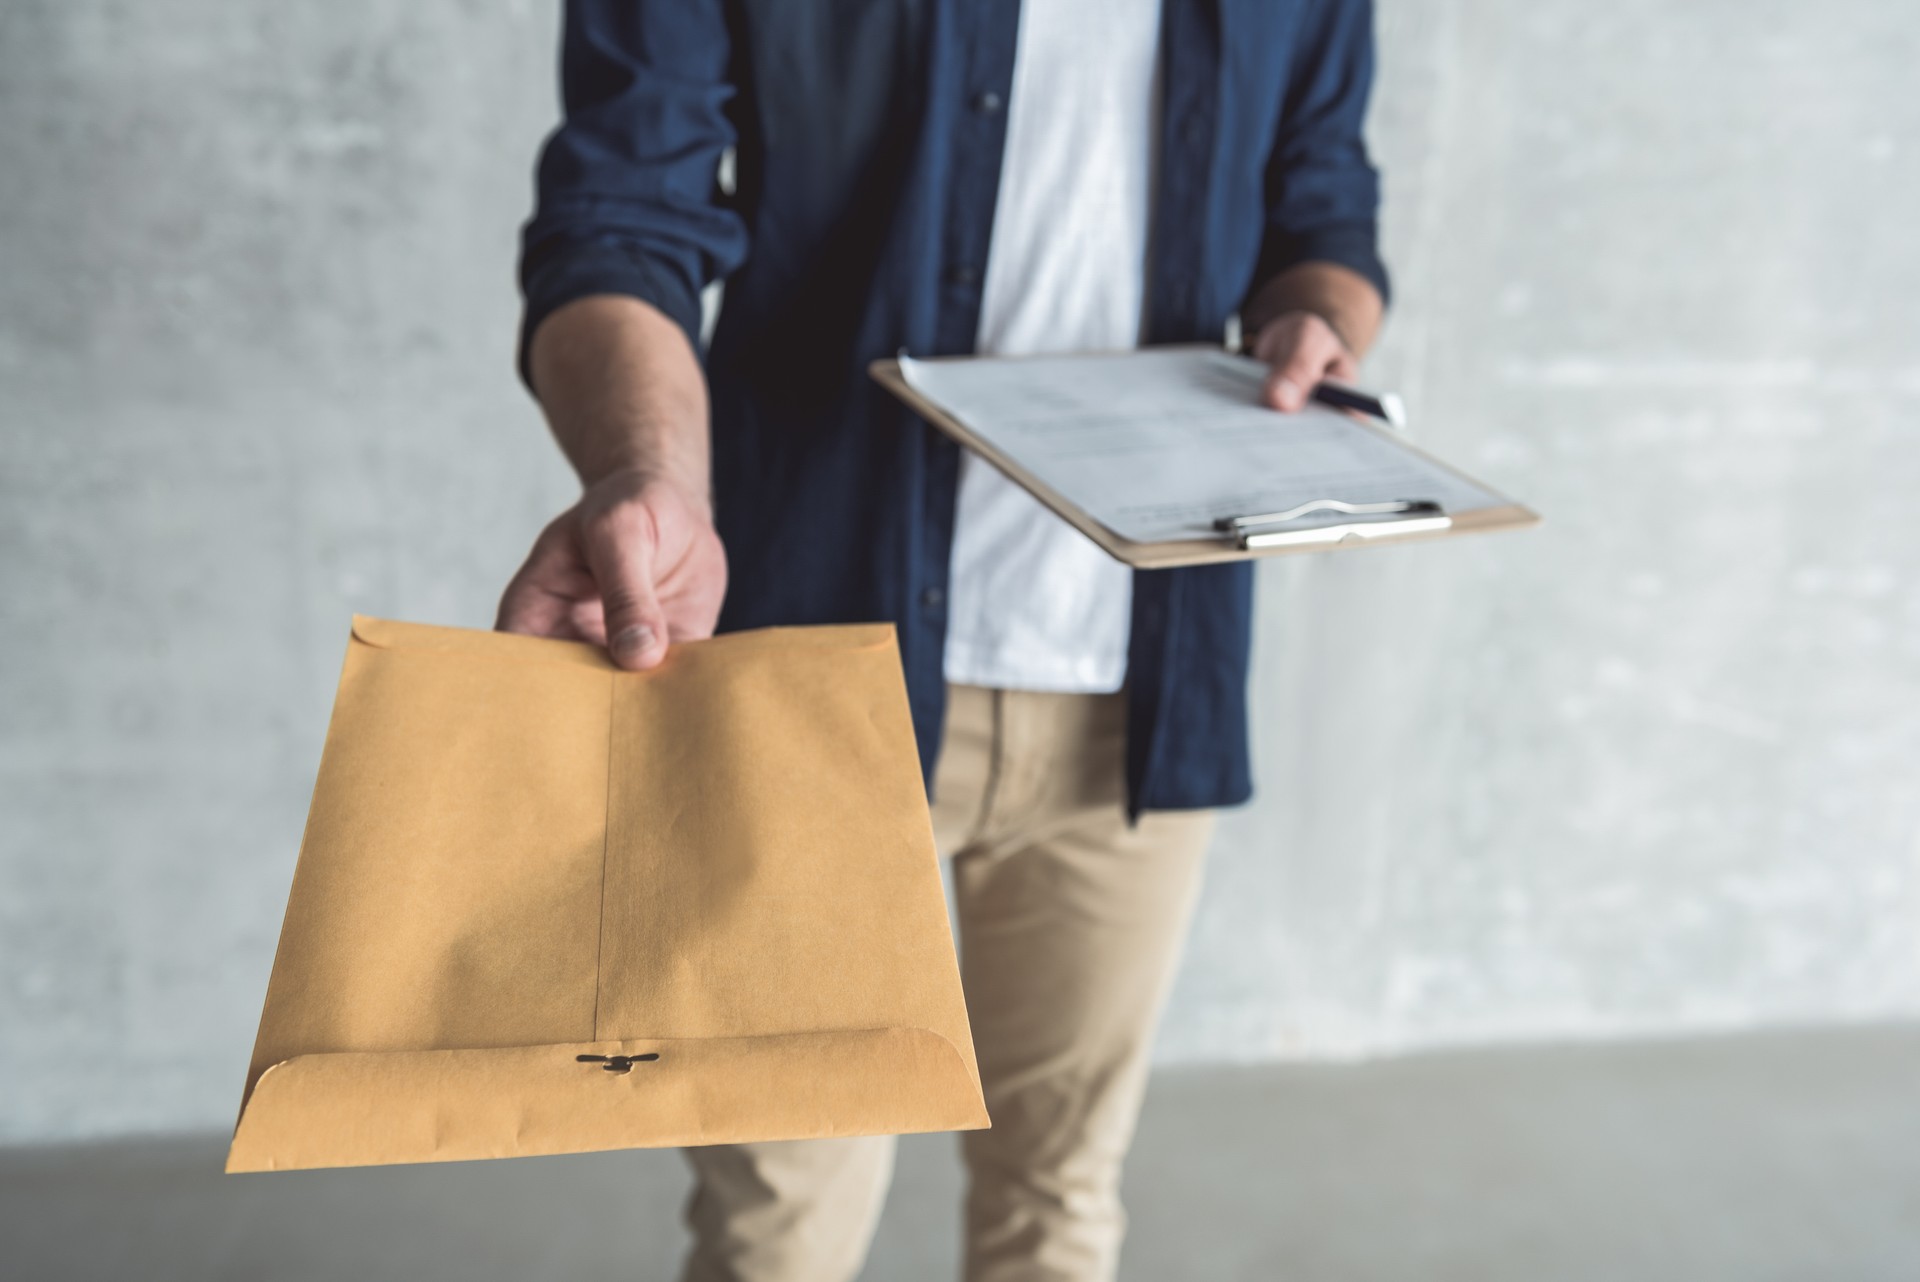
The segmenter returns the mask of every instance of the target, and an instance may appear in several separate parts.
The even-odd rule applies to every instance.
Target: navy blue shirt
[[[943,644],[959,449],[868,380],[872,359],[969,353],[975,341],[1015,60],[1019,0],[567,0],[562,55],[564,120],[539,159],[537,211],[524,230],[522,348],[546,314],[583,295],[626,294],[652,303],[699,341],[701,288],[724,277],[725,298],[705,361],[711,394],[716,520],[731,566],[721,628],[884,620],[896,623],[923,766],[931,773],[944,711]],[[1159,163],[1146,291],[1148,343],[1220,341],[1228,317],[1273,274],[1310,259],[1341,264],[1388,288],[1376,248],[1377,179],[1361,137],[1373,63],[1371,0],[1165,0]],[[1233,565],[1136,572],[1127,681],[1129,810],[1211,807],[1240,803],[1250,794],[1245,695],[1251,629],[1251,567]],[[717,175],[726,150],[735,152],[733,189],[723,192]]]

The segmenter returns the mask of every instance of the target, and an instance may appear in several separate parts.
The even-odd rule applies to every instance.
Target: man
[[[626,668],[655,666],[671,643],[723,629],[881,619],[896,623],[939,844],[953,864],[964,976],[992,1129],[967,1134],[966,1276],[977,1281],[1111,1278],[1122,1232],[1117,1183],[1142,1093],[1153,1029],[1186,927],[1213,811],[1249,795],[1245,703],[1252,578],[1246,565],[1132,573],[891,401],[864,373],[877,356],[1080,350],[1221,338],[1234,313],[1271,369],[1269,400],[1293,411],[1322,376],[1348,377],[1379,324],[1387,284],[1374,247],[1377,184],[1360,136],[1372,68],[1370,0],[796,0],[569,0],[563,50],[564,124],[546,145],[525,245],[522,367],[585,491],[542,535],[501,603],[501,628],[602,642]],[[861,1265],[891,1169],[889,1138],[693,1149],[690,1279],[846,1279]],[[723,277],[726,295],[702,370],[701,289]]]

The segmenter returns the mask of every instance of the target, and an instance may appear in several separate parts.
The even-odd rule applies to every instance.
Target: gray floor
[[[1125,1278],[1282,1282],[1888,1282],[1920,1280],[1920,1029],[1872,1029],[1612,1047],[1479,1051],[1359,1066],[1169,1072],[1157,1079],[1129,1174],[1133,1226]],[[219,1139],[201,1138],[0,1153],[0,1273],[11,1279],[459,1279],[669,1279],[677,1249],[681,1168],[672,1153],[630,1153],[430,1167],[222,1177]],[[952,1274],[958,1177],[948,1136],[909,1139],[868,1279],[939,1279]]]

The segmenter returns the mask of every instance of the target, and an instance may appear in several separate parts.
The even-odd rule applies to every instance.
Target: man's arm
[[[1363,129],[1373,70],[1372,0],[1307,0],[1267,170],[1268,221],[1254,277],[1255,287],[1242,309],[1243,331],[1251,337],[1250,350],[1273,368],[1267,389],[1268,403],[1287,411],[1302,408],[1313,386],[1324,377],[1352,381],[1359,360],[1378,334],[1389,286],[1377,250],[1378,178],[1366,151]]]
[[[546,528],[501,600],[498,628],[605,644],[622,667],[649,668],[663,659],[668,642],[710,635],[725,591],[725,561],[711,517],[708,396],[696,349],[703,287],[741,263],[746,252],[745,222],[716,195],[719,158],[738,140],[728,114],[732,57],[724,0],[566,0],[561,73],[565,120],[544,148],[538,171],[539,204],[525,231],[520,274],[526,301],[520,365],[560,445],[583,482],[583,498]]]
[[[607,646],[617,663],[636,670],[660,663],[669,642],[711,635],[724,594],[727,563],[711,517],[708,457],[708,404],[703,375],[684,329],[650,304],[628,296],[598,295],[571,301],[550,314],[532,335],[527,371],[554,434],[585,486],[582,499],[547,526],[503,596],[496,626],[502,630],[584,640]]]

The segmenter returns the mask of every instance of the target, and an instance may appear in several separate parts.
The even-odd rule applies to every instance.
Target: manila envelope
[[[629,674],[588,645],[356,617],[226,1169],[244,1171],[506,1157],[621,1148],[980,1128],[987,1124],[894,634],[888,625],[774,629],[675,645],[659,669]]]

